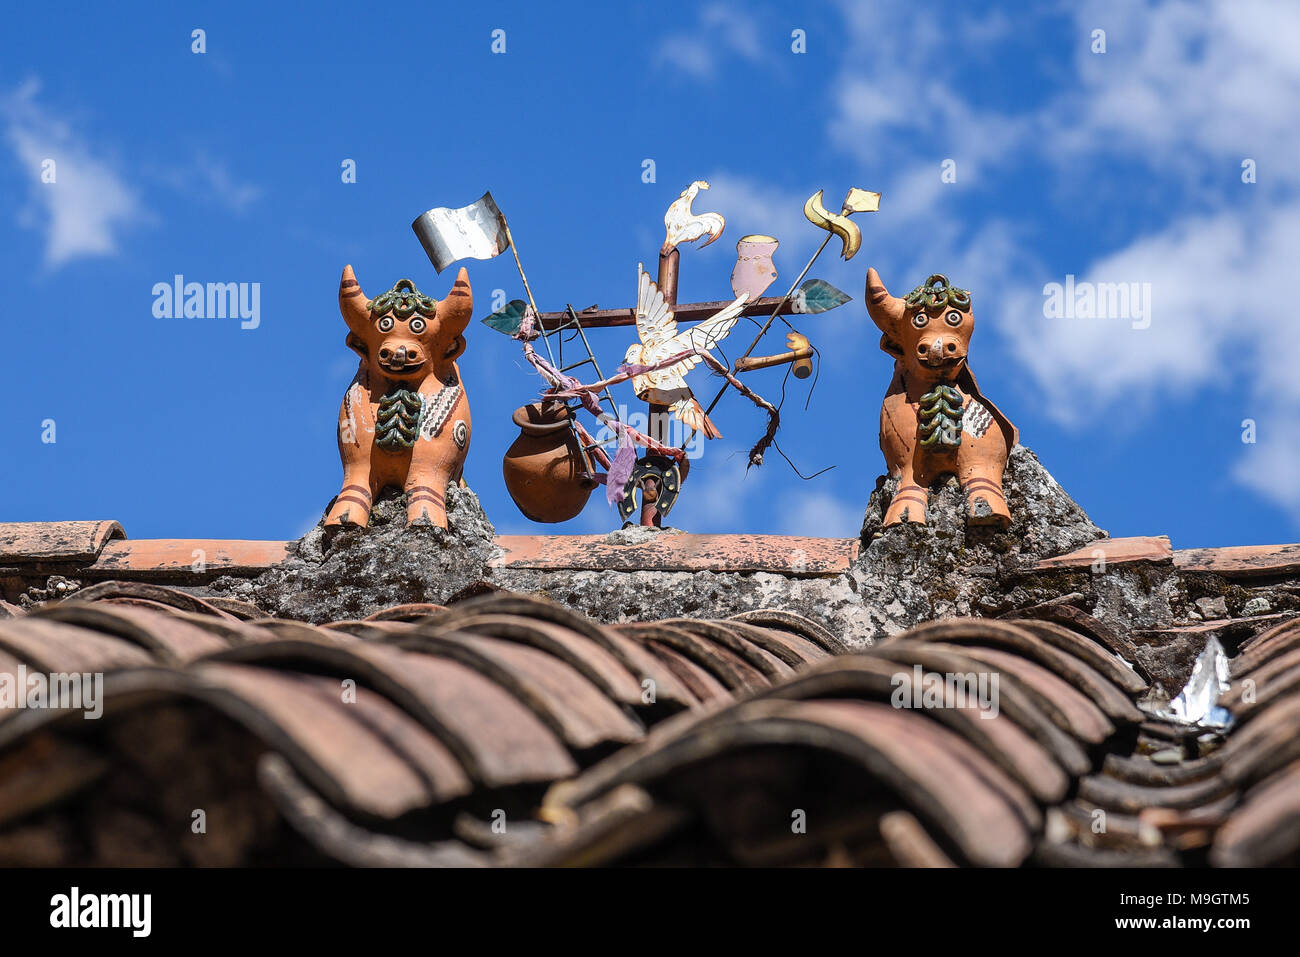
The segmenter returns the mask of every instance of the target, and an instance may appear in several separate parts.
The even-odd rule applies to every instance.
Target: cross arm
[[[575,312],[582,328],[597,328],[635,325],[635,308],[617,308],[613,309],[592,309]],[[672,308],[677,321],[693,322],[709,318],[733,302],[732,299],[705,302],[678,304]],[[771,316],[783,299],[777,297],[765,297],[748,304],[741,312],[740,316]],[[540,325],[543,330],[550,331],[566,324],[571,325],[567,312],[545,312],[539,315]],[[789,315],[792,311],[788,302],[782,312]]]

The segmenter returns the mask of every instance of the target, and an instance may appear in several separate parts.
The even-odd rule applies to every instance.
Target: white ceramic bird
[[[707,181],[693,181],[669,207],[665,215],[666,238],[662,248],[662,253],[667,253],[680,244],[697,240],[705,236],[710,237],[699,248],[709,245],[721,235],[725,226],[725,218],[719,213],[695,214],[692,210],[692,203],[699,190],[711,188]]]
[[[749,296],[743,292],[736,300],[714,315],[693,325],[684,332],[678,333],[675,316],[657,285],[644,270],[642,264],[638,264],[638,298],[636,310],[636,325],[641,342],[628,348],[624,362],[629,365],[652,365],[689,349],[708,350],[728,335],[737,322]],[[691,355],[669,367],[633,376],[633,388],[638,398],[655,404],[668,406],[671,413],[688,426],[713,439],[722,437],[685,382],[685,375],[701,361],[699,355]]]

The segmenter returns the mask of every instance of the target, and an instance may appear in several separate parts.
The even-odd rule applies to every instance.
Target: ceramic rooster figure
[[[1018,441],[1018,431],[996,406],[983,397],[968,364],[968,351],[974,323],[970,292],[951,285],[944,275],[933,275],[902,300],[891,295],[873,267],[866,274],[866,298],[869,314],[882,332],[880,348],[895,357],[895,372],[881,409],[880,444],[890,475],[898,479],[898,487],[884,518],[885,527],[906,521],[925,524],[930,484],[944,473],[955,474],[967,499],[967,520],[972,525],[1007,527],[1012,520],[1001,488],[1007,457]]]
[[[748,298],[748,293],[742,293],[736,300],[714,315],[678,334],[675,316],[657,285],[638,264],[638,300],[636,310],[636,326],[641,342],[628,348],[625,357],[626,366],[647,366],[662,362],[681,352],[692,349],[709,350],[728,335],[735,325]],[[699,356],[692,355],[666,368],[633,376],[633,388],[639,399],[668,407],[672,414],[688,426],[712,439],[720,438],[721,434],[686,384],[684,375],[700,363]]]
[[[466,272],[462,267],[446,299],[437,302],[419,291],[411,280],[405,278],[374,300],[367,300],[350,265],[344,268],[339,289],[339,308],[350,330],[346,344],[361,356],[358,371],[344,397],[339,414],[338,443],[344,471],[343,486],[325,520],[326,526],[367,525],[375,497],[385,487],[399,487],[408,494],[407,522],[447,527],[445,496],[448,483],[460,479],[469,444],[471,427],[469,403],[455,361],[466,349],[464,333],[472,314],[472,293]]]

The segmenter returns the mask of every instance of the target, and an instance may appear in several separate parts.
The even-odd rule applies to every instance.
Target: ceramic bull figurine
[[[969,291],[952,286],[944,275],[933,275],[902,300],[891,295],[874,269],[867,270],[866,299],[869,314],[882,332],[880,348],[895,357],[895,372],[881,409],[880,444],[890,475],[898,479],[898,487],[884,518],[885,527],[906,521],[925,523],[930,484],[943,473],[955,474],[966,496],[968,522],[973,525],[1005,527],[1012,521],[1001,486],[1008,454],[1018,441],[1018,429],[981,393],[968,364],[968,351],[974,323]]]
[[[339,414],[338,443],[344,471],[343,487],[326,516],[325,526],[367,525],[373,501],[383,487],[401,487],[408,495],[408,523],[446,527],[445,494],[449,482],[460,480],[470,440],[471,424],[469,404],[455,361],[466,349],[464,334],[472,313],[472,292],[465,269],[461,269],[447,297],[439,302],[421,293],[408,278],[373,300],[366,299],[350,265],[343,270],[339,291],[340,310],[349,330],[346,344],[361,356],[358,371],[344,397]]]

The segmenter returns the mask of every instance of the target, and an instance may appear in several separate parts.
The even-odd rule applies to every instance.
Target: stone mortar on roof
[[[321,525],[291,547],[291,558],[254,579],[225,577],[198,591],[248,601],[276,616],[315,622],[361,618],[392,604],[448,601],[484,589],[498,589],[543,595],[603,622],[633,622],[677,617],[714,618],[762,607],[784,608],[819,620],[852,647],[864,648],[925,621],[963,615],[994,617],[1040,603],[1066,600],[1092,613],[1112,628],[1137,635],[1136,652],[1158,690],[1172,695],[1185,681],[1205,639],[1197,630],[1196,600],[1223,598],[1233,617],[1258,596],[1279,612],[1300,607],[1300,597],[1281,586],[1249,589],[1209,573],[1188,573],[1166,559],[1036,569],[1039,560],[1073,552],[1088,556],[1090,546],[1108,539],[1027,448],[1019,445],[1009,457],[1004,488],[1014,522],[1005,530],[967,524],[962,490],[953,478],[939,479],[930,490],[926,524],[882,525],[897,483],[886,476],[879,479],[866,508],[858,557],[843,573],[822,575],[785,574],[774,571],[706,571],[520,568],[499,563],[492,525],[472,491],[452,486],[448,494],[449,530],[406,527],[401,494],[387,493],[377,502],[369,529],[344,529],[327,541]],[[601,538],[602,547],[640,548],[680,532],[631,527]],[[1250,634],[1248,625],[1227,627],[1225,641]]]
[[[447,489],[448,530],[426,525],[408,527],[403,494],[390,490],[380,495],[372,510],[368,527],[346,527],[328,534],[323,521],[291,546],[290,558],[253,579],[226,577],[214,581],[211,592],[248,601],[276,616],[318,623],[343,619],[359,619],[392,605],[421,602],[444,603],[482,581],[485,564],[497,553],[494,528],[472,490],[453,485]]]

